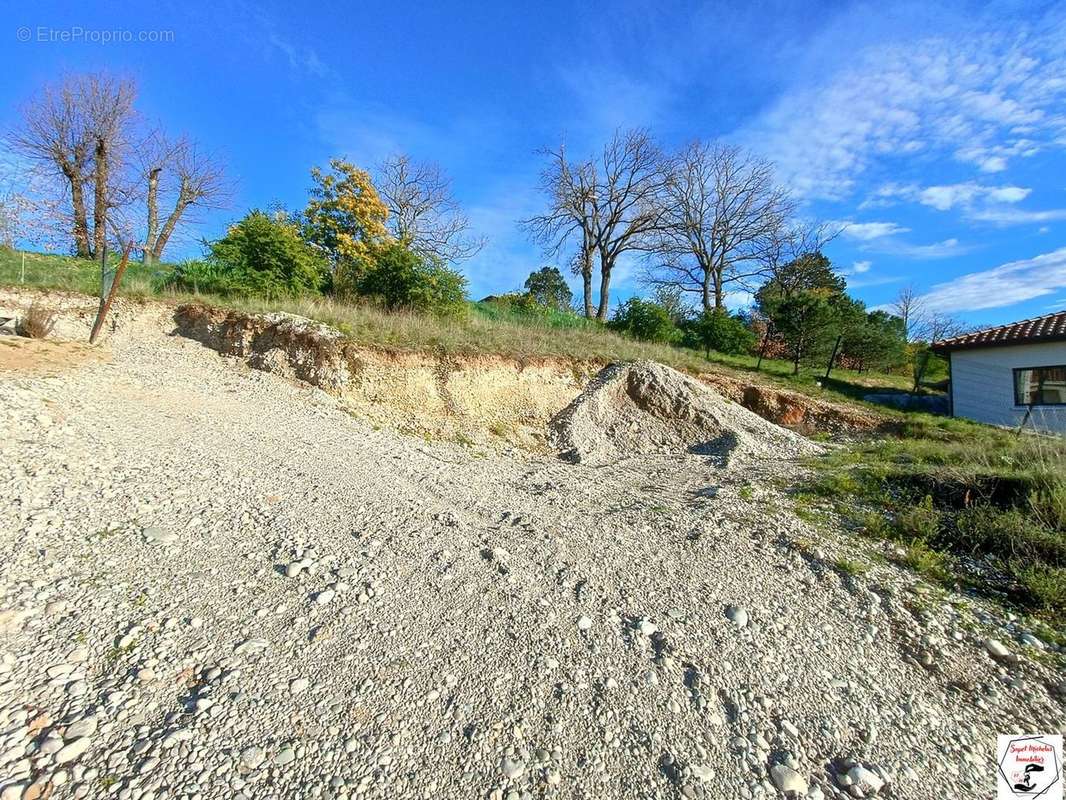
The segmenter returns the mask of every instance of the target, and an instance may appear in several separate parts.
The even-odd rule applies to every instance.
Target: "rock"
[[[266,753],[262,748],[255,746],[250,746],[242,750],[240,756],[241,764],[251,771],[257,768],[266,760]]]
[[[784,764],[776,764],[770,770],[772,780],[777,789],[784,794],[792,793],[799,794],[805,794],[808,790],[808,781],[792,768]]]
[[[659,630],[656,625],[647,619],[643,619],[638,624],[638,629],[643,636],[650,637]]]
[[[855,765],[847,772],[847,776],[852,786],[858,787],[861,792],[867,795],[878,793],[885,783],[877,774],[861,765]]]
[[[332,601],[335,595],[335,591],[332,589],[325,589],[317,594],[314,599],[314,602],[319,605],[325,605]]]
[[[160,746],[164,749],[169,749],[183,742],[191,740],[194,734],[192,730],[185,728],[181,728],[172,731],[163,738]]]
[[[309,686],[309,681],[304,678],[298,678],[290,682],[289,687],[290,694],[295,695],[299,694],[306,690]]]
[[[593,623],[592,619],[585,615],[583,615],[578,618],[577,622],[577,626],[580,631],[588,631],[592,627]]]
[[[56,753],[54,759],[57,764],[63,764],[77,760],[80,756],[84,754],[91,744],[91,739],[88,735],[70,741]]]
[[[705,782],[711,781],[715,775],[714,769],[707,765],[693,764],[690,767],[692,775],[698,780]]]
[[[1011,654],[1008,648],[998,640],[989,638],[984,641],[984,645],[986,650],[993,658],[1000,659],[1008,658]]]
[[[73,739],[90,736],[96,732],[99,722],[99,717],[95,715],[90,715],[76,721],[67,727],[64,733],[65,739]]]
[[[295,753],[291,747],[285,745],[274,757],[274,763],[280,766],[284,766],[294,761],[296,757]]]
[[[1019,637],[1021,642],[1026,645],[1041,650],[1046,649],[1046,644],[1040,639],[1031,633],[1025,632]]]
[[[161,527],[154,526],[143,529],[143,534],[145,538],[149,543],[162,544],[167,544],[175,542],[178,538],[177,534]]]
[[[505,756],[501,761],[500,768],[502,774],[507,778],[512,780],[521,777],[525,770],[525,763],[520,760]]]
[[[738,627],[743,628],[747,626],[749,620],[747,611],[743,607],[735,606],[727,606],[725,610],[726,617]]]

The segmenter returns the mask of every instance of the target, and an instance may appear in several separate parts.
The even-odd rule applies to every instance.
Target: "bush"
[[[709,359],[711,350],[731,355],[747,354],[755,347],[756,336],[743,320],[723,310],[715,309],[705,311],[688,325],[684,342],[686,346],[703,349]]]
[[[459,273],[432,259],[421,257],[400,244],[394,243],[381,248],[376,254],[373,262],[349,290],[359,295],[374,299],[390,310],[403,308],[446,315],[461,313],[465,308],[465,278]]]
[[[209,256],[204,260],[186,262],[178,266],[167,283],[178,288],[221,295],[244,294],[273,298],[319,292],[327,281],[328,269],[326,260],[319,252],[302,239],[298,227],[282,214],[269,214],[255,210],[230,227],[225,237],[211,244]]]
[[[681,333],[674,323],[667,310],[652,302],[633,297],[620,306],[608,324],[609,328],[640,340],[661,343],[671,343],[680,340]]]
[[[34,300],[24,317],[17,323],[17,334],[28,338],[45,339],[50,335],[58,319],[57,311],[39,306]]]

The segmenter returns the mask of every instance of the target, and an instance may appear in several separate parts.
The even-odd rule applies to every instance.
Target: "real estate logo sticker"
[[[997,800],[1019,800],[1023,798],[1030,800],[1063,800],[1062,766],[1063,740],[1062,735],[1033,735],[1021,736],[999,735],[997,751]]]

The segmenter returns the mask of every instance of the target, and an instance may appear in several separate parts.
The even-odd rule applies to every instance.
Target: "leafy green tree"
[[[833,271],[831,262],[820,252],[806,253],[781,267],[755,294],[756,307],[768,323],[767,337],[771,336],[784,343],[793,364],[793,374],[798,374],[800,363],[813,363],[829,356],[840,333],[841,324],[854,310],[845,294],[846,280]]]
[[[666,309],[652,302],[633,297],[621,304],[608,324],[609,328],[640,340],[664,343],[674,342],[680,338],[680,331],[674,323]]]
[[[830,295],[830,303],[835,314],[833,325],[835,335],[829,356],[825,374],[825,379],[829,378],[838,356],[842,354],[842,346],[847,339],[853,336],[864,327],[866,319],[865,304],[841,292],[837,294]]]
[[[712,350],[723,353],[736,355],[749,352],[756,344],[756,336],[741,317],[730,315],[725,309],[712,308],[704,311],[687,326],[686,341],[703,348],[708,359]]]
[[[397,242],[379,249],[371,266],[366,268],[354,286],[358,294],[375,299],[391,311],[403,308],[440,314],[456,314],[465,309],[465,277],[430,257],[421,257]]]
[[[842,338],[841,347],[842,354],[855,364],[859,371],[870,369],[885,369],[898,367],[907,362],[906,337],[906,326],[901,318],[880,310],[876,310],[867,313],[860,324],[849,329]]]
[[[572,292],[558,268],[550,266],[546,266],[529,275],[525,282],[524,287],[533,301],[542,306],[558,310],[565,310],[571,307],[573,296]]]
[[[323,255],[301,238],[299,228],[282,213],[270,214],[254,209],[241,220],[231,226],[224,237],[210,245],[210,254],[205,260],[188,262],[177,267],[173,281],[174,285],[203,292],[221,294],[247,294],[275,297],[319,292],[328,273],[328,265]]]

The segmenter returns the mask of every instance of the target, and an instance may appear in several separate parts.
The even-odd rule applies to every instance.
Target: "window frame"
[[[1020,402],[1018,380],[1018,373],[1020,372],[1057,369],[1066,372],[1066,364],[1045,364],[1043,365],[1012,368],[1012,389],[1015,408],[1052,407],[1066,407],[1066,401],[1049,403],[1028,403]],[[1040,382],[1038,392],[1043,395],[1043,382]]]

